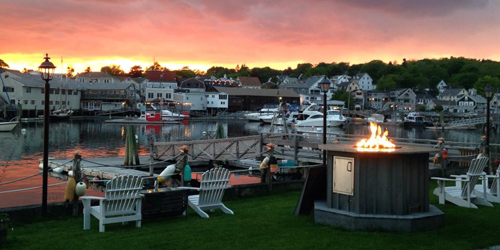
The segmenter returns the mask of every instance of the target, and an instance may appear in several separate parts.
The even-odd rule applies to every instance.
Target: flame
[[[392,143],[389,139],[387,139],[388,134],[387,130],[382,133],[381,127],[375,123],[371,122],[370,123],[371,137],[368,139],[362,139],[357,145],[357,151],[390,151],[388,152],[395,151],[396,145]]]

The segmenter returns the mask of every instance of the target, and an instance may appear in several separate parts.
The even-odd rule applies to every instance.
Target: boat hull
[[[15,122],[1,122],[0,125],[0,132],[8,132],[12,131],[17,125],[18,123],[17,121]]]
[[[311,119],[313,120],[308,120],[300,121],[295,124],[296,127],[322,127],[323,125],[323,119]],[[338,120],[327,120],[327,127],[338,127],[342,125],[343,125],[344,121]]]

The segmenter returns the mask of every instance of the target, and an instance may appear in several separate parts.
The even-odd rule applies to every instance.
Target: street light
[[[484,89],[485,94],[487,98],[486,117],[486,154],[489,159],[491,159],[490,156],[490,151],[489,147],[490,137],[489,138],[490,132],[490,103],[492,92],[491,88],[492,87],[488,86]],[[492,174],[492,171],[490,171],[490,174]],[[490,162],[488,165],[491,166]]]
[[[326,144],[326,137],[327,123],[326,125],[327,117],[327,93],[330,87],[330,81],[326,80],[326,75],[321,81],[319,84],[321,89],[323,92],[323,107],[324,105],[323,112],[323,144]],[[326,150],[324,150],[323,155],[323,164],[326,168]]]
[[[46,54],[45,61],[39,66],[39,70],[41,77],[45,82],[44,91],[45,96],[44,99],[44,136],[43,166],[43,176],[42,207],[42,215],[46,217],[47,211],[47,204],[48,170],[48,163],[49,123],[49,102],[50,98],[49,94],[50,88],[49,81],[52,80],[56,68],[53,63],[49,61],[48,53]]]

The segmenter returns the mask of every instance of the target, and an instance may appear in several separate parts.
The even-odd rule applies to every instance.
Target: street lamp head
[[[330,87],[330,81],[327,80],[326,75],[321,81],[319,84],[322,91],[324,92],[328,92],[328,91]]]
[[[489,98],[491,97],[492,93],[491,87],[488,85],[484,90],[486,97]]]
[[[49,61],[50,57],[49,58],[47,53],[45,58],[45,60],[39,67],[39,71],[41,74],[42,79],[47,81],[48,80],[52,80],[55,70],[56,66],[51,62]]]

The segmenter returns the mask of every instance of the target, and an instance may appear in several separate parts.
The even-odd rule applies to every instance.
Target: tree
[[[92,72],[90,67],[87,67],[84,72],[84,73],[88,73],[87,74]]]
[[[335,100],[344,101],[348,109],[352,110],[354,106],[352,97],[349,97],[350,93],[347,92],[342,90],[341,90],[334,92],[334,95],[332,96],[332,100]]]
[[[74,78],[75,77],[74,75],[75,71],[73,67],[72,66],[68,66],[67,68],[67,72],[66,77],[70,78]]]
[[[120,65],[113,65],[109,66],[105,66],[101,68],[101,72],[105,72],[109,74],[109,75],[116,76],[125,75],[125,72],[121,69]]]
[[[385,63],[379,60],[374,60],[367,63],[365,64],[361,67],[360,72],[363,72],[369,74],[372,79],[376,82],[380,79],[381,75],[381,74],[386,67]]]
[[[382,76],[378,82],[377,81],[376,89],[379,90],[384,91],[391,90],[397,88],[397,81],[398,81],[400,77],[399,75],[392,74],[390,75]]]
[[[435,106],[434,111],[441,112],[442,112],[444,108],[443,107],[443,106],[438,104],[438,105]]]
[[[143,70],[141,66],[140,65],[136,65],[132,67],[131,68],[129,72],[129,76],[134,78],[141,77],[144,71]]]
[[[485,87],[489,85],[494,93],[500,86],[500,79],[496,77],[486,76],[479,78],[474,84],[474,88],[479,92],[477,93],[484,96],[484,91]]]
[[[154,62],[154,64],[146,69],[146,71],[158,71],[167,70],[168,72],[168,69],[161,66],[158,62]]]
[[[0,69],[3,68],[9,68],[9,65],[1,59],[0,60]]]
[[[424,105],[419,105],[417,108],[418,111],[422,112],[426,111],[426,106]]]

